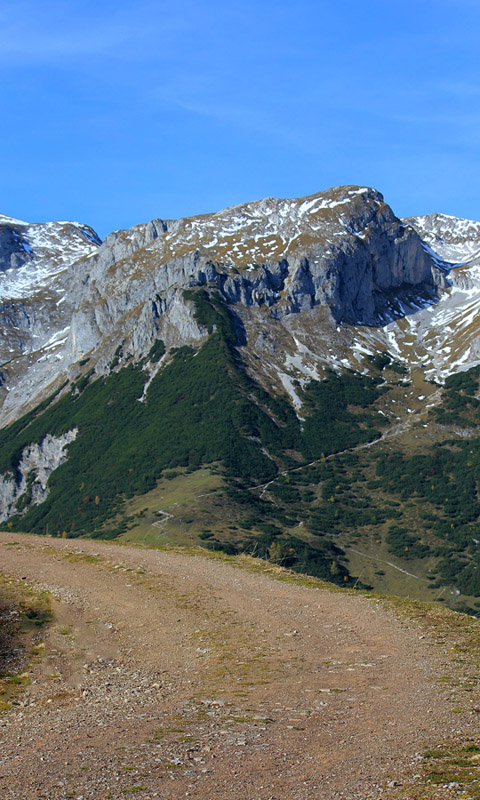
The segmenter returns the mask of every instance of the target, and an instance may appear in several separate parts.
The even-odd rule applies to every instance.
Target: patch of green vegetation
[[[217,550],[227,554],[234,555],[241,553],[248,554],[293,571],[345,586],[351,585],[354,581],[343,562],[344,552],[332,543],[328,542],[313,546],[298,537],[282,534],[279,529],[277,533],[253,534],[235,545],[227,541],[219,541],[215,539],[209,539],[203,542],[206,549]]]
[[[53,619],[50,595],[46,592],[38,592],[24,582],[0,576],[0,711],[10,708],[10,701],[31,682],[30,676],[25,670],[31,659],[37,659],[43,655],[45,645],[37,639],[43,628]]]
[[[480,423],[480,414],[479,409],[480,401],[476,395],[478,391],[478,380],[480,373],[479,367],[475,367],[465,372],[461,372],[451,375],[446,379],[441,405],[431,410],[431,417],[440,425],[450,425],[462,428],[474,428]]]
[[[22,673],[24,674],[19,674],[6,678],[5,681],[7,685],[13,687],[30,685],[31,681],[30,677],[29,677],[28,673]]]
[[[381,351],[374,355],[370,355],[370,354],[366,356],[367,361],[371,363],[375,368],[381,371],[391,364],[392,360],[391,356],[385,351]]]
[[[312,547],[318,542],[341,549],[340,562],[361,577],[363,583],[370,583],[384,591],[404,592],[425,599],[439,599],[459,611],[475,615],[480,613],[472,598],[480,593],[480,501],[478,481],[480,477],[480,439],[445,439],[445,434],[428,447],[416,431],[413,436],[407,432],[394,442],[385,441],[354,452],[353,448],[341,453],[323,453],[308,465],[294,467],[279,476],[264,489],[260,488],[261,500],[250,501],[250,515],[241,519],[240,526],[251,531],[251,539],[258,541],[255,551],[268,557],[269,542],[257,534],[262,522],[276,525],[284,538],[291,533]],[[478,381],[480,370],[476,369],[453,382],[453,390],[479,393]],[[245,492],[237,486],[228,495],[240,504]],[[377,390],[376,398],[367,396],[373,414],[381,396]],[[452,391],[451,383],[448,379],[444,395]],[[349,410],[358,413],[358,407],[347,406]],[[389,564],[392,555],[396,563]],[[461,593],[457,598],[454,587]],[[346,554],[352,565],[345,561]]]
[[[478,595],[480,591],[480,501],[479,489],[480,471],[480,438],[447,440],[430,447],[423,453],[406,455],[399,450],[382,454],[377,460],[376,473],[384,493],[397,496],[405,505],[407,500],[423,506],[423,511],[417,517],[414,531],[400,526],[392,528],[387,538],[392,553],[399,555],[404,547],[404,558],[424,558],[432,553],[438,558],[437,567],[441,580],[456,585],[464,595]],[[444,396],[447,405],[457,398],[470,402],[471,398],[460,393],[478,391],[479,368],[447,378]],[[443,421],[444,405],[436,415],[437,421]],[[452,411],[458,424],[458,414]]]
[[[480,799],[480,765],[478,755],[480,750],[476,744],[472,743],[460,747],[450,744],[445,744],[440,748],[431,751],[427,751],[424,755],[425,762],[422,778],[423,782],[433,793],[427,797],[434,796],[435,788],[440,785],[453,785],[458,794],[468,792],[468,797],[472,800]]]
[[[72,563],[78,563],[80,562],[98,564],[104,559],[97,555],[79,552],[80,553],[70,552],[65,552],[62,557],[64,558]]]
[[[110,365],[110,369],[113,370],[117,367],[119,363],[122,356],[124,342],[123,340],[117,348],[116,348],[113,359]]]
[[[148,354],[148,357],[151,362],[154,363],[158,362],[163,355],[165,354],[166,350],[163,340],[157,339],[152,346]]]
[[[94,368],[91,368],[86,374],[76,381],[72,390],[76,390],[81,393],[88,384],[90,380],[94,373]]]
[[[408,533],[408,529],[401,526],[392,526],[389,530],[386,540],[391,553],[407,560],[427,557],[431,551],[429,546],[420,542],[419,538]]]
[[[332,371],[327,371],[325,379],[321,381],[311,381],[305,388],[303,396],[305,403],[304,410],[307,415],[303,426],[303,434],[300,448],[308,460],[319,458],[324,454],[339,452],[370,441],[380,436],[379,428],[384,427],[385,421],[376,411],[369,410],[362,413],[353,413],[351,408],[362,409],[369,409],[378,397],[380,380],[351,372],[339,376]]]

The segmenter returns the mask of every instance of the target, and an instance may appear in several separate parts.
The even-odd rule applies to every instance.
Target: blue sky
[[[91,224],[103,236],[111,230],[157,217],[170,218],[217,210],[225,206],[267,196],[293,197],[311,194],[337,184],[371,185],[380,190],[399,216],[437,211],[480,220],[479,164],[480,160],[480,1],[474,0],[405,0],[401,3],[319,0],[203,1],[99,0],[0,0],[1,127],[0,213],[34,221],[74,219]]]

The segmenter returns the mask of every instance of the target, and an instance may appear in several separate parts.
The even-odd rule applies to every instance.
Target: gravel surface
[[[45,657],[31,668],[32,683],[0,718],[0,797],[4,800],[82,800],[115,798],[217,800],[381,800],[390,786],[415,772],[421,753],[428,747],[469,729],[471,714],[450,714],[441,678],[446,654],[418,630],[374,599],[282,582],[210,558],[81,540],[60,540],[0,532],[1,571],[52,592],[56,619],[46,634]]]

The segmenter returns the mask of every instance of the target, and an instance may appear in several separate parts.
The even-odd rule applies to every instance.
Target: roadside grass
[[[33,661],[43,658],[45,646],[41,639],[44,628],[52,621],[53,615],[50,596],[48,592],[36,590],[23,581],[0,575],[0,712],[10,708],[12,702],[25,687],[31,683],[28,668]]]
[[[80,563],[78,562],[98,564],[102,561],[101,557],[95,554],[90,554],[74,552],[75,553],[65,553],[64,556],[66,559],[72,563]]]
[[[480,798],[480,748],[477,744],[472,742],[461,747],[439,749],[432,752],[428,751],[424,754],[426,765],[424,779],[428,789],[438,794],[438,787],[447,785],[459,791],[464,791],[470,798]]]
[[[392,608],[409,624],[414,624],[441,648],[445,659],[444,675],[439,679],[439,688],[445,699],[446,712],[463,715],[471,732],[461,737],[442,742],[426,751],[421,762],[416,767],[418,774],[412,779],[403,781],[396,775],[398,787],[385,794],[385,800],[439,800],[443,798],[460,797],[466,800],[480,800],[480,738],[472,730],[471,721],[480,720],[480,686],[478,680],[480,665],[480,620],[452,611],[438,604],[428,604],[401,598],[386,597],[381,600],[388,608]],[[478,723],[473,727],[478,729]]]

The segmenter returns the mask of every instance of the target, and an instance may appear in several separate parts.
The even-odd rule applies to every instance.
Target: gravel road
[[[56,618],[46,634],[44,658],[31,667],[32,682],[11,709],[0,717],[0,797],[4,800],[99,800],[127,798],[174,800],[362,800],[383,798],[388,784],[414,772],[424,749],[461,730],[463,716],[450,714],[440,680],[446,655],[417,629],[371,598],[283,582],[210,558],[82,540],[60,540],[0,532],[1,571],[52,592]]]

